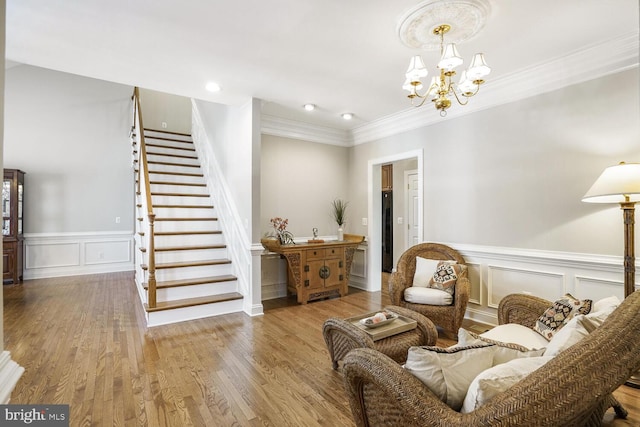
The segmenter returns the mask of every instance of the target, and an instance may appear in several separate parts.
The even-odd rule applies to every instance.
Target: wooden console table
[[[351,266],[356,248],[364,241],[364,236],[345,234],[343,241],[328,241],[321,243],[310,243],[282,245],[275,239],[262,239],[261,242],[266,249],[279,254],[287,260],[288,270],[288,276],[287,287],[289,291],[296,293],[298,303],[305,304],[310,300],[322,298],[338,292],[341,297],[348,294],[348,286]]]

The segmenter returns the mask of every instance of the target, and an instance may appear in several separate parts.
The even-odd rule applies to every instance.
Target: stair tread
[[[161,251],[161,252],[166,251],[171,251],[194,250],[218,249],[223,249],[227,247],[225,244],[211,244],[207,245],[202,245],[180,246],[155,247],[156,252]]]
[[[156,208],[187,208],[191,209],[192,208],[213,209],[214,205],[189,205],[167,204],[154,204],[153,207]]]
[[[157,165],[174,166],[189,167],[196,168],[200,168],[200,164],[189,164],[170,162],[156,161],[152,160],[148,160],[147,163]]]
[[[155,219],[156,223],[158,221],[218,221],[218,217],[192,217],[194,218],[188,217],[156,217]]]
[[[177,196],[184,197],[182,196],[202,197],[209,197],[209,195],[207,194],[199,194],[179,193],[175,193],[155,192],[151,192],[152,197],[153,196]]]
[[[164,181],[150,181],[150,184],[161,185],[170,185],[185,186],[202,187],[206,187],[206,184],[202,183],[191,183]]]
[[[153,132],[166,134],[173,135],[185,136],[191,138],[192,136],[191,134],[187,133],[171,131],[165,130],[163,129],[145,128],[142,130],[145,132]]]
[[[237,280],[237,277],[233,275],[220,275],[218,276],[214,276],[204,277],[192,279],[187,279],[175,280],[169,281],[157,282],[156,289],[160,289],[176,287],[195,285],[213,283],[217,283]],[[144,289],[148,289],[148,283],[144,281],[143,285]]]
[[[169,171],[163,171],[151,170],[150,169],[149,174],[159,174],[172,175],[181,176],[200,177],[204,177],[204,174],[200,173],[177,172]]]
[[[179,300],[162,302],[157,302],[155,308],[150,308],[146,302],[144,307],[147,312],[152,312],[194,306],[227,301],[242,299],[242,295],[236,292],[216,295],[203,297],[191,298]]]
[[[156,270],[160,269],[175,268],[197,267],[199,266],[218,265],[229,264],[232,262],[228,259],[224,258],[220,259],[202,260],[196,261],[176,262],[168,263],[156,263]],[[148,270],[148,264],[142,264],[141,266],[143,270]]]
[[[156,236],[182,235],[189,235],[198,234],[196,235],[205,234],[222,234],[222,231],[218,230],[203,230],[199,231],[179,231],[163,232],[155,231],[154,234]]]

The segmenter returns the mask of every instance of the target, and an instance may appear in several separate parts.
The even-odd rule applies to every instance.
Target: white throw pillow
[[[589,334],[591,330],[595,329],[595,326],[588,321],[584,315],[576,315],[559,331],[555,334],[548,344],[545,356],[553,357],[562,351],[570,347],[578,342]]]
[[[619,306],[621,302],[617,296],[613,295],[612,296],[604,298],[593,303],[592,312],[593,313],[604,311],[608,311],[610,314],[614,310]]]
[[[405,301],[418,304],[440,305],[444,306],[453,304],[453,296],[445,291],[433,288],[419,287],[410,287],[404,289],[404,297]]]
[[[496,341],[517,344],[531,350],[544,348],[548,345],[548,341],[542,336],[533,330],[523,325],[512,323],[497,326],[484,333],[480,334],[480,337],[487,338]]]
[[[421,381],[437,396],[454,410],[459,410],[462,404],[470,384],[477,375],[491,367],[495,345],[487,345],[485,346],[477,346],[450,348],[430,347],[411,347],[408,352],[408,357],[404,367],[408,371],[414,375]]]
[[[541,357],[535,357],[515,359],[509,362],[492,367],[480,373],[471,383],[462,405],[460,412],[465,413],[471,412],[486,403],[489,399],[502,392],[507,390],[532,372],[539,368],[553,358],[542,355]]]
[[[527,348],[517,344],[503,342],[489,339],[472,333],[462,328],[460,328],[458,332],[458,342],[455,346],[465,346],[489,344],[496,344],[492,366],[508,362],[516,358],[535,357],[542,356],[545,352],[545,348],[530,350]]]
[[[417,256],[416,259],[416,267],[414,276],[412,286],[417,287],[429,287],[429,283],[433,276],[437,268],[438,264],[441,260],[428,259]]]

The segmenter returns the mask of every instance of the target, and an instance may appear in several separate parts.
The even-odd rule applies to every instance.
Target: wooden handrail
[[[148,253],[148,299],[147,303],[150,308],[156,307],[156,290],[155,267],[155,253],[154,230],[155,215],[153,211],[149,175],[143,121],[140,103],[139,88],[135,86],[133,96],[135,105],[134,114],[137,115],[138,129],[140,139],[139,160],[138,193],[140,193],[142,181],[144,181],[146,200],[147,213],[149,222]],[[136,121],[134,118],[134,128]]]

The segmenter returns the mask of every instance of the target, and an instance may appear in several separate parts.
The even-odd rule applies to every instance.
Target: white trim
[[[261,134],[297,139],[313,142],[347,147],[352,145],[349,131],[343,130],[291,120],[263,114],[261,117]]]
[[[453,106],[445,118],[440,117],[438,112],[428,105],[421,108],[411,108],[391,114],[347,131],[270,116],[262,115],[262,133],[272,135],[342,146],[352,146],[362,144],[400,133],[427,126],[519,100],[638,67],[640,44],[638,30],[610,40],[588,46],[562,56],[521,69],[494,79],[489,78],[481,89],[481,94],[471,100],[466,107]]]
[[[419,221],[418,230],[418,236],[421,241],[424,235],[423,225],[424,225],[423,205],[424,195],[423,191],[424,183],[424,172],[423,149],[417,149],[380,158],[368,160],[368,177],[367,189],[368,205],[368,238],[369,242],[368,259],[368,291],[375,291],[380,290],[381,282],[381,246],[382,244],[380,231],[381,227],[381,209],[377,208],[381,205],[381,175],[380,166],[383,164],[401,160],[417,158],[418,185],[419,207],[418,217]]]
[[[10,402],[11,394],[24,371],[26,370],[11,359],[9,351],[3,351],[0,355],[0,404],[7,404]]]
[[[95,232],[37,233],[29,233],[24,235],[24,280],[43,278],[80,275],[117,272],[134,270],[134,258],[133,254],[134,236],[132,231],[123,231],[105,232]],[[100,253],[99,257],[95,258],[95,253]]]

